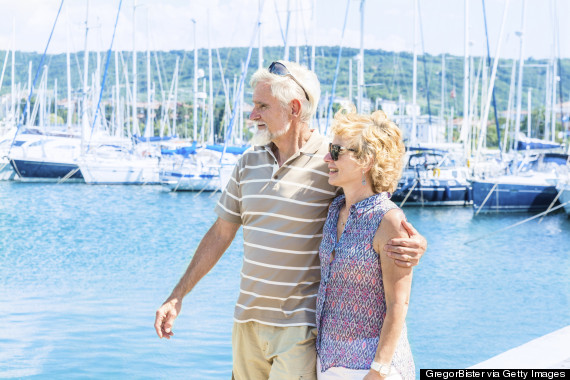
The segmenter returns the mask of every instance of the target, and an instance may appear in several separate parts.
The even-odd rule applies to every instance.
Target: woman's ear
[[[363,167],[363,171],[366,173],[367,173],[372,169],[374,162],[372,158],[371,157],[367,157]]]

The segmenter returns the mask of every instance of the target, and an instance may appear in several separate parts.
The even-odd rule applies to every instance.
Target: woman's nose
[[[331,162],[333,161],[331,156],[330,152],[327,152],[324,157],[324,161],[327,162]]]

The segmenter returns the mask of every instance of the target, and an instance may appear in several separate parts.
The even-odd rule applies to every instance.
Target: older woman
[[[402,169],[402,160],[405,149],[399,129],[381,110],[368,116],[359,115],[352,111],[343,110],[336,114],[332,130],[333,139],[325,159],[329,168],[329,184],[341,187],[345,192],[331,203],[323,231],[323,237],[319,251],[322,277],[317,300],[317,371],[318,379],[400,379],[411,380],[415,378],[415,368],[407,337],[405,322],[412,280],[412,268],[398,267],[381,248],[391,239],[409,236],[402,226],[405,215],[390,199],[390,195],[396,188]]]

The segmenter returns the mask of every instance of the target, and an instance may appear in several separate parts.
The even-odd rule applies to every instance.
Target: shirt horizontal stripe
[[[302,167],[298,167],[287,165],[283,165],[284,168],[301,171],[314,173],[317,174],[324,176],[328,178],[329,174],[328,172],[323,172],[318,170]]]
[[[227,191],[226,194],[232,198],[239,202],[240,200],[240,198],[234,195],[229,191]]]
[[[248,215],[253,215],[270,216],[272,217],[285,219],[294,221],[311,223],[315,222],[324,221],[327,219],[325,218],[307,219],[294,217],[281,214],[272,213],[260,212],[245,212],[241,215],[245,216]]]
[[[225,211],[233,215],[240,216],[242,216],[238,213],[236,213],[230,210],[225,207],[219,202],[216,204]]]
[[[244,242],[244,245],[265,250],[268,251],[286,253],[294,254],[299,255],[314,255],[318,253],[318,250],[308,251],[303,251],[289,250],[277,248],[246,242]]]
[[[246,275],[242,272],[241,271],[241,276],[248,279],[255,281],[261,282],[274,285],[287,286],[297,286],[300,284],[306,285],[310,285],[319,282],[319,281],[310,282],[304,281],[297,282],[293,283],[285,282],[279,282],[267,280],[259,278]]]
[[[239,323],[256,322],[261,324],[279,327],[290,327],[303,326],[307,326],[316,327],[316,323],[289,323],[291,324],[277,323],[269,322],[257,319],[251,318],[244,320],[240,320],[236,318],[234,318],[234,322]]]
[[[258,261],[251,260],[244,257],[244,261],[251,264],[261,266],[272,268],[288,270],[305,270],[320,269],[320,266],[300,267],[296,267],[286,266],[276,265],[258,262]]]
[[[313,294],[305,296],[296,296],[292,295],[288,297],[277,297],[273,296],[263,295],[257,293],[251,292],[241,289],[240,288],[240,293],[241,293],[253,296],[259,298],[276,299],[274,300],[286,301],[290,299],[299,299],[312,298],[317,297],[317,294]]]
[[[265,195],[246,195],[241,198],[242,200],[245,199],[272,199],[280,201],[293,203],[307,206],[316,207],[328,207],[329,203],[314,203],[299,201],[293,199],[275,196]]]
[[[271,168],[275,165],[273,164],[262,164],[260,165],[246,165],[242,168],[239,171],[240,175],[244,170],[249,169],[253,169],[265,167],[271,167]]]
[[[307,235],[299,234],[295,234],[277,231],[275,230],[267,229],[256,227],[247,226],[243,226],[244,231],[245,230],[250,230],[262,232],[272,234],[291,237],[302,238],[309,239],[322,237],[322,234]]]
[[[247,307],[238,303],[235,305],[245,310],[253,310],[251,309],[264,310],[275,311],[280,312],[284,314],[292,314],[297,312],[306,311],[316,313],[316,310],[314,309],[305,308],[301,308],[289,311],[276,308],[257,306]]]

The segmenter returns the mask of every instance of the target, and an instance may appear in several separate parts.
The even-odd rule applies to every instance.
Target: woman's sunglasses
[[[347,148],[343,147],[340,145],[329,143],[329,152],[333,161],[337,161],[339,157],[339,156],[342,152],[347,151],[357,152],[357,150],[351,148]]]
[[[287,76],[294,80],[299,86],[303,91],[308,102],[309,98],[308,94],[304,88],[301,84],[289,71],[284,64],[276,61],[269,66],[268,71],[273,74],[275,74],[281,76]]]

